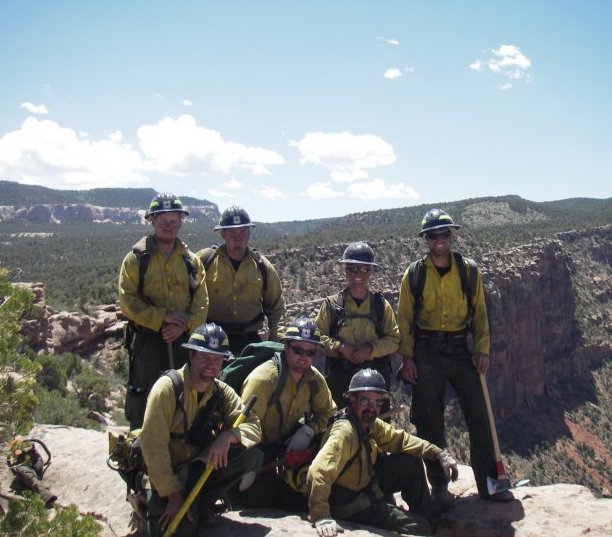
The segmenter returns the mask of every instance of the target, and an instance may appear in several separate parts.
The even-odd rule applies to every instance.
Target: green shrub
[[[63,396],[66,395],[67,381],[66,374],[62,366],[56,358],[48,355],[42,355],[36,358],[36,362],[42,367],[36,376],[36,380],[39,385],[50,391],[54,390],[58,392]]]
[[[0,533],[8,537],[38,537],[44,535],[90,537],[98,537],[101,533],[102,527],[94,518],[88,515],[81,515],[75,505],[64,507],[56,506],[51,510],[47,510],[42,499],[30,491],[24,491],[25,500],[10,500],[7,514],[0,521]]]
[[[76,398],[71,396],[63,397],[58,391],[49,391],[41,387],[38,387],[36,394],[40,403],[35,412],[33,417],[37,423],[41,423],[55,425],[65,425],[74,427],[100,430],[100,425],[87,417],[87,409],[82,408]]]
[[[106,411],[104,399],[110,395],[111,387],[108,378],[88,368],[84,368],[82,372],[77,375],[74,379],[74,385],[80,406],[99,411]]]
[[[6,271],[0,266],[0,440],[4,441],[20,434],[26,434],[33,425],[32,414],[38,402],[34,394],[35,378],[39,366],[21,353],[22,339],[20,334],[18,321],[31,305],[33,298],[33,294],[27,290],[13,286],[8,280]]]

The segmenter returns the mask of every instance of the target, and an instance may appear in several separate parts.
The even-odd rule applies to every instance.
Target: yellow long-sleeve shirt
[[[171,434],[184,434],[184,414],[176,409],[176,399],[172,379],[167,376],[162,376],[155,383],[149,395],[140,440],[143,454],[151,482],[160,496],[167,496],[182,489],[181,482],[177,474],[178,467],[196,458],[202,450],[185,442],[184,438],[171,438]],[[184,408],[187,421],[187,429],[190,428],[199,410],[205,406],[213,394],[213,385],[204,393],[198,403],[198,394],[192,387],[188,365],[178,370],[184,382]],[[228,431],[242,410],[242,404],[240,398],[232,388],[219,380],[215,380],[215,385],[222,391],[224,424]],[[249,449],[261,441],[261,429],[258,417],[252,412],[247,419],[237,429],[231,429],[243,446]]]
[[[368,315],[373,304],[373,294],[371,293],[358,305],[349,293],[345,293],[345,301],[344,306],[347,317],[338,330],[338,338],[330,337],[330,332],[333,310],[328,300],[323,301],[316,318],[315,322],[321,333],[321,340],[327,356],[338,357],[338,350],[341,344],[356,345],[370,343],[372,347],[371,360],[392,354],[398,350],[400,341],[400,334],[393,309],[385,299],[383,326],[384,337],[379,338],[374,324]]]
[[[369,471],[368,450],[362,447],[356,430],[348,419],[337,419],[324,435],[320,449],[308,470],[307,479],[310,518],[313,522],[325,518],[331,518],[329,501],[332,485],[336,484],[353,491],[361,491],[369,485],[373,477]],[[426,459],[435,459],[442,450],[433,444],[394,427],[378,418],[372,425],[369,438],[370,447],[369,454],[372,467],[376,462],[378,453],[407,454]],[[357,457],[353,458],[358,453]]]
[[[278,409],[276,404],[268,405],[277,387],[279,376],[278,368],[272,360],[268,360],[253,370],[245,380],[242,390],[242,401],[247,402],[251,395],[257,395],[257,400],[252,411],[259,417],[262,429],[262,444],[272,443],[280,440],[287,435],[306,412],[312,412],[312,418],[306,423],[318,434],[324,430],[330,417],[335,413],[336,407],[324,378],[320,372],[312,366],[296,384],[289,374],[278,398],[282,414],[282,428]],[[313,399],[313,409],[310,404],[311,391],[310,382],[316,382],[316,394]]]
[[[249,331],[256,331],[262,328],[264,319],[257,319],[263,310],[267,316],[270,339],[276,339],[279,322],[285,311],[280,278],[270,261],[264,256],[260,254],[267,274],[267,282],[265,296],[263,292],[263,277],[258,267],[255,255],[250,248],[247,252],[246,256],[241,262],[237,271],[233,266],[226,252],[225,245],[221,245],[217,250],[212,262],[206,272],[206,281],[210,300],[208,318],[222,325],[226,323],[233,324],[252,323],[245,328]],[[213,251],[210,247],[197,252],[197,256],[204,262]]]
[[[178,239],[174,250],[168,258],[156,249],[150,237],[145,237],[134,247],[144,251],[146,245],[153,252],[146,272],[144,276],[143,293],[151,303],[147,303],[139,293],[139,261],[133,250],[124,257],[119,276],[119,299],[120,307],[124,315],[138,325],[148,328],[156,332],[161,329],[165,314],[171,311],[185,312],[188,316],[188,330],[192,331],[206,321],[208,306],[208,294],[205,282],[205,271],[199,259]],[[189,275],[183,255],[188,254],[197,269],[196,284],[192,298],[190,291]]]
[[[428,255],[425,259],[424,266],[426,273],[421,305],[416,323],[418,327],[425,330],[446,331],[459,331],[466,328],[468,321],[468,297],[464,296],[461,286],[461,280],[455,257],[451,254],[451,269],[442,278]],[[413,356],[415,335],[411,330],[414,316],[414,298],[410,290],[408,271],[407,269],[402,279],[399,296],[397,318],[401,336],[400,353],[409,356]],[[472,321],[473,337],[473,353],[489,355],[490,339],[488,321],[483,286],[479,270],[477,276],[476,292],[472,302],[474,308]]]

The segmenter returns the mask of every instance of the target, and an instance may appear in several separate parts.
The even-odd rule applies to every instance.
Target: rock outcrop
[[[612,500],[595,498],[589,490],[580,486],[563,484],[539,487],[522,487],[514,490],[516,500],[508,504],[494,504],[478,499],[472,473],[469,467],[459,466],[460,479],[451,485],[452,492],[458,496],[453,509],[444,516],[436,532],[437,537],[548,537],[607,536],[612,525]],[[44,441],[52,454],[52,463],[45,475],[44,482],[58,497],[58,505],[76,504],[80,512],[94,514],[104,527],[103,537],[129,536],[130,505],[125,501],[125,485],[118,474],[106,467],[107,441],[104,433],[67,427],[38,425],[28,436]],[[273,536],[316,537],[316,533],[307,520],[306,515],[272,510],[244,510],[227,512],[216,518],[205,534],[217,537],[252,537]],[[393,536],[391,532],[344,522],[345,536],[364,537],[368,535]],[[10,477],[4,465],[0,469],[0,481],[3,491],[7,491]],[[400,496],[396,494],[396,501],[403,506]]]
[[[120,339],[125,322],[121,316],[118,305],[101,306],[88,315],[71,312],[57,312],[46,304],[45,297],[44,284],[39,282],[31,284],[18,284],[31,290],[35,297],[31,315],[21,322],[21,331],[29,347],[36,352],[52,354],[67,352],[74,352],[80,354],[86,354],[94,350],[104,347],[107,341]]]
[[[146,223],[144,219],[145,211],[141,208],[119,207],[102,207],[89,204],[37,204],[29,206],[0,206],[0,221],[17,220],[40,224],[89,223]],[[217,206],[211,203],[210,205],[194,206],[188,207],[190,212],[189,220],[216,222],[219,214]]]

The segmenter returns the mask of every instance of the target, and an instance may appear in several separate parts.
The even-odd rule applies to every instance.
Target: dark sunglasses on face
[[[371,267],[367,265],[362,265],[350,264],[346,266],[346,268],[347,272],[352,273],[360,272],[362,273],[366,273],[370,272],[371,268]]]
[[[289,347],[292,351],[293,352],[299,356],[301,356],[314,357],[317,353],[317,349],[304,349],[293,345],[289,345]]]
[[[374,407],[380,410],[383,406],[384,404],[384,400],[375,400],[364,397],[358,397],[357,400],[359,404],[362,408],[370,407]]]
[[[432,233],[428,233],[427,232],[426,237],[428,240],[447,239],[451,236],[451,232],[449,231],[444,231],[446,232]]]

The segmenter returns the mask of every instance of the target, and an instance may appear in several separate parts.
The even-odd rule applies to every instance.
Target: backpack
[[[275,405],[279,414],[280,423],[279,430],[283,428],[282,420],[284,419],[279,399],[287,379],[287,370],[280,355],[284,348],[284,344],[274,341],[264,341],[248,344],[239,355],[226,366],[221,373],[219,379],[229,385],[240,395],[243,384],[248,375],[258,366],[271,359],[276,366],[279,377],[273,393],[267,406]],[[319,386],[315,378],[309,382],[309,394],[310,408],[314,405],[314,398],[318,392]]]
[[[140,241],[134,246],[132,250],[138,261],[139,272],[138,283],[138,294],[143,299],[148,300],[143,291],[144,285],[144,277],[150,263],[152,254],[154,250],[152,244],[153,236],[148,236],[145,242],[145,247],[143,250],[141,245],[142,241]],[[195,291],[198,286],[197,275],[197,268],[188,251],[182,256],[185,264],[189,279],[190,284],[189,289],[191,299],[193,299]]]
[[[253,255],[257,266],[261,274],[262,278],[262,295],[266,295],[265,294],[267,290],[268,280],[268,271],[261,254],[257,250],[253,248],[248,248]],[[214,259],[218,253],[219,246],[218,244],[214,244],[210,246],[210,251],[207,256],[203,260],[203,264],[206,271],[208,271],[209,267],[211,266]]]
[[[471,321],[474,312],[473,301],[477,291],[477,281],[478,271],[476,263],[471,259],[463,256],[457,252],[453,252],[459,273],[461,282],[461,287],[463,294],[467,299],[468,305],[468,317]],[[425,282],[426,273],[424,257],[411,263],[408,268],[408,280],[409,288],[414,298],[414,310],[413,321],[411,327],[411,333],[415,332],[417,318],[422,302],[422,298]]]
[[[331,312],[331,316],[329,334],[331,338],[337,339],[339,329],[343,322],[348,318],[369,318],[374,325],[377,336],[381,339],[385,337],[384,326],[385,300],[383,293],[379,292],[371,292],[371,296],[370,311],[366,314],[346,314],[345,306],[346,294],[349,292],[347,287],[344,290],[333,296],[328,297],[324,300],[328,303]]]

